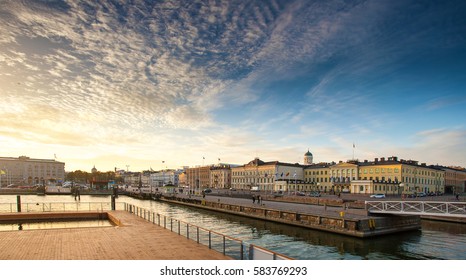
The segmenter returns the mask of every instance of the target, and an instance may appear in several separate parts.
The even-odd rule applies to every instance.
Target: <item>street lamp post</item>
[[[401,182],[398,186],[398,195],[400,195],[400,189],[403,193],[404,187],[404,183]]]

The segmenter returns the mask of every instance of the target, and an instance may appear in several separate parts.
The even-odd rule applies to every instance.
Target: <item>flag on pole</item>
[[[353,142],[353,148],[355,148],[355,144]]]
[[[287,178],[289,175],[289,171],[286,175]]]

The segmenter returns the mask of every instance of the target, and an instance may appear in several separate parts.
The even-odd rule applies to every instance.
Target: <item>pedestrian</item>
[[[261,199],[262,199],[260,195],[258,195],[258,202],[259,206],[261,203]]]
[[[456,200],[459,200],[459,193],[456,193]]]
[[[254,205],[256,199],[255,195],[252,195],[252,200]]]

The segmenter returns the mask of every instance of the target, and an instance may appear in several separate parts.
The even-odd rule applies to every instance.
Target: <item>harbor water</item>
[[[466,259],[466,224],[422,220],[422,230],[402,233],[367,239],[361,239],[271,222],[242,217],[161,202],[146,200],[140,200],[125,196],[120,196],[116,202],[126,202],[169,217],[186,222],[220,233],[243,240],[247,244],[254,244],[300,260],[358,260],[362,259],[377,260],[432,259],[462,260]],[[98,202],[110,203],[110,196],[96,196],[82,195],[80,202],[75,200],[72,195],[49,195],[45,196],[25,195],[21,197],[21,203],[34,203],[73,202],[77,203]],[[0,203],[16,203],[16,195],[0,195]]]

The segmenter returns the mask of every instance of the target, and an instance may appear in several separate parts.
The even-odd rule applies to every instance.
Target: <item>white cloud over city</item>
[[[132,1],[18,1],[2,0],[0,7],[0,125],[1,156],[51,158],[55,155],[66,164],[66,170],[97,168],[103,170],[129,165],[139,171],[164,161],[173,168],[190,165],[216,163],[219,157],[223,161],[242,164],[257,156],[265,160],[297,162],[309,147],[318,161],[339,161],[352,157],[352,143],[357,142],[356,155],[360,159],[396,155],[434,164],[464,165],[465,119],[459,108],[465,105],[464,92],[465,54],[464,20],[459,16],[465,4],[443,4],[434,0],[429,6],[416,1],[374,2],[358,1],[347,3],[336,1]],[[411,13],[418,13],[413,22]]]

